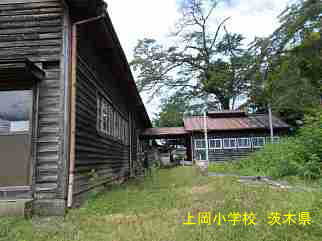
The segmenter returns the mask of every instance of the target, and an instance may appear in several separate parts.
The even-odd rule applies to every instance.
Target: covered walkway
[[[186,131],[184,127],[166,127],[162,128],[151,128],[145,129],[143,133],[141,133],[140,138],[143,140],[173,140],[177,142],[177,143],[181,143],[186,148],[186,152],[187,158],[188,160],[192,161],[192,146],[190,133]]]

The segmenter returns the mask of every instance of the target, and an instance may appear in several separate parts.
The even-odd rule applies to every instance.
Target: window
[[[281,139],[280,141],[280,137],[276,136],[274,137],[273,138],[273,143],[280,143]]]
[[[280,143],[280,137],[276,136],[273,137],[273,141],[270,136],[268,137],[266,137],[266,143],[271,143],[275,144]]]
[[[115,139],[122,142],[123,144],[127,144],[129,143],[128,136],[127,131],[128,133],[128,121],[124,118],[122,116],[104,97],[98,95],[97,104],[97,129],[99,132],[114,138]]]
[[[222,149],[222,140],[220,139],[210,139],[209,142],[209,149]]]
[[[26,132],[30,130],[30,117],[32,106],[32,90],[22,90],[20,91],[0,91],[0,133],[7,133],[5,134],[20,132]]]
[[[115,132],[114,123],[115,113],[114,109],[111,109],[110,114],[110,125],[111,129],[110,131],[110,135],[112,136],[116,135],[114,134]]]
[[[102,98],[101,108],[101,112],[100,127],[102,132],[106,134],[110,134],[110,130],[109,119],[110,118],[109,109],[110,109],[109,106],[108,102],[103,99]]]
[[[254,148],[259,148],[264,146],[265,144],[265,137],[253,137],[252,139],[252,143]]]
[[[118,120],[118,113],[116,112],[114,112],[114,136],[117,140],[118,138],[119,125]]]
[[[250,138],[239,138],[237,139],[238,143],[238,148],[242,149],[245,148],[251,148],[251,142]]]
[[[205,149],[206,147],[206,145],[205,140],[201,139],[197,139],[199,140],[195,140],[195,149]]]
[[[237,147],[237,139],[235,138],[227,138],[223,139],[223,148],[226,149],[233,149]]]
[[[204,149],[196,149],[195,153],[195,157],[194,159],[198,161],[202,160],[206,160],[206,150]]]

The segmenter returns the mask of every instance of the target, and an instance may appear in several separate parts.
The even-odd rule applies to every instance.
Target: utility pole
[[[209,155],[208,150],[209,152],[208,148],[209,150],[208,145],[208,141],[207,126],[207,114],[206,110],[207,111],[205,107],[204,114],[204,136],[205,140],[206,154],[206,163],[208,168],[209,164]]]
[[[272,114],[271,104],[268,104],[269,118],[270,134],[271,139],[271,143],[273,143],[274,133],[273,127]]]

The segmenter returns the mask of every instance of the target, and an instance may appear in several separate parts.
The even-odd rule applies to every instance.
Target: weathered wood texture
[[[45,79],[37,84],[37,88],[39,93],[38,100],[35,107],[34,128],[39,127],[34,131],[33,142],[34,148],[33,159],[35,168],[34,173],[34,183],[33,188],[35,199],[56,199],[65,198],[64,183],[59,183],[59,177],[64,174],[64,161],[62,157],[64,123],[64,81],[61,73],[65,70],[61,69],[63,34],[63,10],[62,1],[58,0],[36,1],[9,0],[1,1],[0,10],[0,59],[12,59],[27,58],[42,67],[46,75]]]
[[[75,172],[74,188],[73,193],[76,198],[82,194],[98,186],[111,182],[116,179],[123,178],[129,176],[130,170],[130,146],[103,134],[99,133],[97,129],[97,93],[105,97],[116,110],[129,122],[129,115],[131,109],[127,99],[127,90],[123,84],[123,80],[119,79],[114,75],[114,70],[112,65],[113,59],[113,55],[108,51],[114,51],[110,49],[103,51],[98,49],[94,39],[89,39],[90,33],[86,27],[78,29],[78,47],[77,70],[77,87],[76,110],[76,149]],[[136,154],[135,150],[137,136],[135,132],[136,124],[132,126],[132,158],[135,158]]]

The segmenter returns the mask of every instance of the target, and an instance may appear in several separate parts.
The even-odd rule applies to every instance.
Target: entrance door
[[[29,186],[31,180],[30,176],[31,142],[31,116],[33,103],[32,90],[24,90],[4,91],[0,90],[0,187]]]

